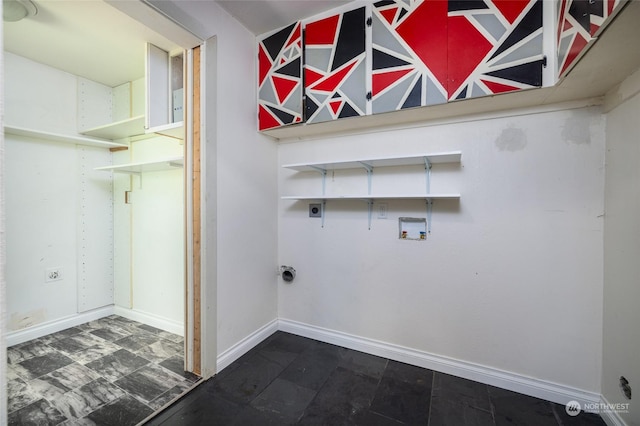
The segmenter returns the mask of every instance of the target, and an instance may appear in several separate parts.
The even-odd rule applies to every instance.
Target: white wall
[[[6,135],[6,149],[5,176],[7,235],[7,311],[10,331],[15,331],[68,318],[73,315],[112,303],[111,248],[108,244],[111,240],[111,185],[108,175],[92,171],[95,166],[110,164],[109,150],[48,141],[40,139]],[[7,83],[5,124],[66,134],[76,134],[76,76],[37,63],[5,51],[5,76]],[[46,268],[62,268],[63,280],[45,283]]]
[[[431,234],[426,242],[398,240],[398,216],[425,217],[425,204],[420,201],[388,201],[389,219],[373,219],[371,230],[367,230],[366,203],[327,201],[324,229],[318,219],[308,218],[307,202],[280,201],[279,263],[293,266],[298,271],[294,284],[279,283],[279,314],[281,318],[461,361],[473,363],[590,392],[599,392],[601,363],[603,190],[604,124],[599,108],[583,108],[552,112],[520,111],[527,115],[498,118],[484,117],[464,122],[280,144],[278,164],[351,159],[462,150],[461,166],[433,166],[431,192],[461,192],[461,202],[435,201]],[[374,186],[390,192],[410,192],[424,188],[421,170],[383,172],[374,170]],[[320,174],[303,175],[284,169],[279,172],[280,195],[320,192]],[[327,192],[346,192],[358,185],[366,191],[364,171],[358,177],[360,184],[338,172],[327,177]]]
[[[232,351],[246,338],[277,318],[277,290],[276,283],[277,259],[277,151],[275,142],[257,133],[256,106],[256,64],[255,37],[226,12],[213,2],[182,1],[178,2],[151,2],[203,39],[214,37],[216,59],[209,58],[205,61],[214,68],[206,69],[205,84],[210,95],[206,100],[204,129],[206,163],[205,176],[206,181],[205,218],[207,233],[204,243],[207,254],[216,256],[212,261],[205,262],[205,293],[216,292],[217,338],[210,332],[205,338],[216,338],[218,355]]]
[[[630,425],[640,424],[640,406],[624,397],[619,385],[620,376],[626,377],[633,389],[635,398],[640,385],[640,335],[638,328],[640,313],[637,303],[640,299],[640,263],[640,224],[638,220],[640,212],[640,141],[637,137],[640,133],[640,98],[638,94],[640,71],[627,80],[635,83],[634,95],[607,114],[606,135],[607,139],[605,197],[604,272],[604,318],[602,395],[610,403],[630,403],[628,414],[620,411],[619,415]],[[608,95],[617,98],[625,98],[629,90],[622,90]]]
[[[182,168],[145,173],[140,177],[133,177],[131,213],[132,217],[131,229],[132,309],[164,320],[174,324],[180,332],[184,327],[185,263],[184,181]],[[178,140],[167,137],[159,137],[131,143],[132,162],[151,161],[183,155],[183,146]],[[124,203],[124,193],[117,194],[116,203]]]

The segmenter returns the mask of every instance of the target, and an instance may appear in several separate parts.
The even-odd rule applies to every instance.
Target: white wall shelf
[[[460,163],[462,154],[460,150],[451,152],[435,153],[406,156],[367,158],[356,160],[315,163],[306,163],[286,164],[281,167],[301,172],[319,172],[322,176],[322,195],[291,195],[281,196],[282,200],[314,200],[322,202],[322,224],[324,228],[325,206],[327,200],[363,200],[368,202],[368,224],[370,230],[374,200],[412,199],[425,200],[427,205],[427,229],[430,234],[431,217],[433,200],[438,199],[445,199],[456,200],[460,199],[460,194],[434,194],[430,192],[431,164],[442,163]],[[375,168],[386,167],[421,166],[425,166],[425,192],[418,194],[376,194],[372,192],[372,176]],[[332,170],[347,170],[349,169],[363,169],[367,172],[368,186],[368,193],[363,194],[325,195],[326,173]]]
[[[83,131],[82,134],[89,136],[114,140],[145,134],[145,115],[140,115],[135,117],[96,127]]]
[[[181,140],[184,140],[184,122],[180,122],[167,124],[168,125],[157,126],[146,130],[146,134],[153,134],[165,136],[170,137]]]
[[[52,141],[86,146],[90,146],[106,148],[128,148],[127,144],[114,143],[113,141],[92,137],[87,137],[83,136],[62,134],[44,131],[25,128],[7,125],[4,125],[4,132],[8,134],[30,138],[34,138]]]
[[[380,158],[370,158],[358,160],[317,163],[304,163],[283,165],[282,167],[292,169],[298,171],[316,171],[327,170],[350,169],[360,169],[366,166],[375,167],[407,166],[416,165],[425,165],[425,159],[433,164],[438,163],[459,163],[461,159],[461,151],[450,152],[409,156],[390,157]]]
[[[437,199],[459,199],[461,194],[424,194],[410,194],[402,195],[380,194],[365,194],[359,195],[355,194],[349,195],[327,196],[323,195],[313,196],[282,196],[281,199],[286,200],[316,200],[320,201],[327,200],[391,200],[396,199],[407,200],[416,199],[420,200]]]
[[[153,161],[132,163],[117,165],[107,166],[95,168],[95,170],[106,171],[110,171],[118,173],[122,173],[135,174],[139,175],[146,172],[152,172],[172,170],[183,167],[184,163],[183,157],[174,157]]]

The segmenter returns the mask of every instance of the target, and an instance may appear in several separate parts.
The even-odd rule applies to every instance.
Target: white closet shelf
[[[310,196],[282,196],[281,199],[286,200],[347,200],[351,199],[362,200],[388,200],[397,199],[406,200],[417,199],[421,200],[438,199],[460,199],[460,194],[408,194],[404,195],[394,194],[395,195],[387,194],[364,194],[360,195],[344,195],[330,196],[326,195]]]
[[[166,136],[182,140],[184,140],[184,122],[180,122],[167,124],[168,125],[157,126],[146,130],[147,135],[151,133],[159,135]]]
[[[172,157],[153,161],[132,163],[94,168],[95,170],[106,171],[112,171],[117,173],[140,174],[146,172],[151,172],[173,170],[177,168],[182,168],[184,164],[184,160],[183,157]]]
[[[114,140],[145,134],[145,115],[140,115],[135,117],[88,129],[82,132],[84,135]]]
[[[440,163],[457,163],[461,161],[461,151],[453,151],[451,152],[405,156],[378,158],[368,158],[357,160],[331,162],[313,163],[303,163],[282,165],[282,167],[299,171],[316,171],[346,169],[354,169],[361,168],[366,166],[375,168],[378,167],[425,165],[425,159],[433,164]]]
[[[24,137],[42,139],[57,142],[67,143],[79,145],[109,148],[129,148],[126,144],[115,143],[110,140],[107,140],[98,138],[64,134],[50,132],[14,126],[8,125],[4,125],[4,133]]]

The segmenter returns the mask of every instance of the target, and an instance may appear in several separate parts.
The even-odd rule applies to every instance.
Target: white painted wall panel
[[[38,63],[5,51],[5,99],[6,103],[5,116],[5,124],[58,133],[77,134],[76,121],[76,89],[76,76]]]
[[[134,310],[149,314],[179,324],[184,324],[185,263],[184,230],[184,189],[183,168],[173,170],[144,173],[133,178],[131,213],[132,217],[131,234],[132,299],[131,303]],[[182,155],[183,148],[177,139],[165,137],[160,137],[132,143],[132,158],[134,162],[149,161]]]
[[[111,164],[111,153],[105,149],[77,146],[78,164],[77,176],[78,186],[78,234],[77,238],[78,266],[78,312],[84,312],[101,307],[113,304],[114,296],[114,264],[113,251],[114,247],[113,226],[113,192],[111,176],[103,171],[97,171],[93,169]]]
[[[280,201],[279,263],[293,266],[298,273],[293,284],[279,283],[279,317],[494,368],[595,392],[600,389],[602,300],[602,271],[604,122],[598,108],[587,108],[457,123],[280,144],[279,164],[418,154],[424,152],[462,151],[461,165],[433,165],[432,192],[461,192],[461,201],[435,201],[431,233],[426,242],[398,240],[398,216],[426,217],[425,201],[388,201],[388,219],[373,219],[371,231],[367,230],[366,203],[358,201],[327,201],[324,230],[319,219],[308,218],[308,202]],[[301,175],[284,169],[279,172],[280,195],[305,191],[318,193],[320,174]],[[415,171],[379,173],[374,169],[374,184],[400,193],[422,183]],[[346,190],[338,186],[362,185],[363,173],[344,180],[338,172],[327,177],[328,192]]]
[[[638,261],[640,257],[640,184],[640,139],[640,95],[636,94],[607,114],[607,146],[606,163],[604,261],[604,331],[602,383],[602,395],[610,403],[630,404],[628,413],[619,412],[619,416],[629,425],[640,424],[640,406],[624,397],[619,385],[620,376],[625,376],[633,390],[633,398],[637,398],[636,393],[640,383],[640,334],[638,330],[640,315],[637,304],[640,299],[640,265]]]
[[[77,310],[77,261],[78,257],[77,242],[79,180],[77,174],[78,169],[76,149],[75,145],[57,144],[6,135],[5,173],[7,244],[7,261],[6,270],[8,331],[14,331],[75,314]],[[45,269],[59,266],[63,271],[63,280],[45,283]]]

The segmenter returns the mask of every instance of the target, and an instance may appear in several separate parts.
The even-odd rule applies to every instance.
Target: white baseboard
[[[184,336],[184,324],[179,322],[174,321],[151,314],[118,306],[115,306],[114,313],[117,315],[155,327],[168,332],[182,336]]]
[[[599,413],[602,418],[608,426],[627,426],[627,424],[620,416],[618,412],[610,410],[601,410]],[[607,399],[602,395],[600,402],[604,407],[609,407],[610,405]]]
[[[8,347],[34,339],[42,337],[46,335],[58,332],[68,328],[92,321],[114,314],[114,306],[110,305],[89,311],[76,314],[59,319],[47,322],[22,330],[10,332],[6,333],[6,343]]]
[[[600,394],[546,381],[520,375],[514,373],[434,354],[429,353],[405,347],[306,324],[286,319],[279,319],[278,324],[279,330],[371,354],[401,362],[468,379],[561,404],[565,404],[571,401],[578,401],[583,406],[587,403],[600,403]]]
[[[220,354],[217,358],[217,371],[218,373],[257,345],[272,334],[278,330],[278,320],[274,319],[229,348]]]

